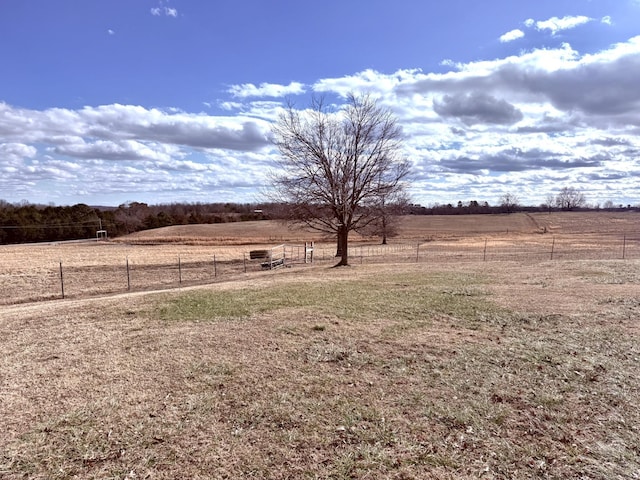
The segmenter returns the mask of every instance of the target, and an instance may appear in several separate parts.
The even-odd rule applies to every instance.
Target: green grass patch
[[[374,319],[391,319],[414,322],[424,325],[424,319],[436,314],[449,316],[455,319],[471,322],[488,321],[504,312],[490,302],[483,287],[482,278],[473,275],[451,274],[414,274],[403,276],[394,276],[376,279],[310,283],[290,283],[252,289],[245,289],[225,291],[201,291],[185,293],[164,301],[155,309],[160,318],[166,321],[210,321],[230,319],[244,319],[267,312],[298,308],[333,316],[339,319],[360,321]]]

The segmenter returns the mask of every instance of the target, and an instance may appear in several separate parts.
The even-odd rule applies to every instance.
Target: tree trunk
[[[344,249],[343,241],[344,239],[342,234],[341,233],[343,227],[338,227],[336,238],[337,245],[335,257],[337,258],[342,256]]]
[[[341,258],[336,266],[348,266],[348,235],[349,231],[346,226],[343,225],[338,228],[337,239],[339,255]]]
[[[382,222],[382,245],[387,245],[387,224],[386,213],[383,213]]]

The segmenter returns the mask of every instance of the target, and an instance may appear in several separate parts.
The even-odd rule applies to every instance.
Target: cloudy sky
[[[0,200],[60,204],[116,205],[126,202],[256,202],[267,187],[265,177],[277,155],[270,142],[270,126],[287,100],[304,109],[315,94],[339,104],[348,92],[370,92],[396,115],[405,135],[406,155],[414,165],[409,191],[414,201],[424,205],[474,200],[496,204],[504,193],[516,194],[523,204],[537,205],[566,185],[581,189],[590,203],[640,204],[640,0],[251,0],[1,0],[0,11]]]

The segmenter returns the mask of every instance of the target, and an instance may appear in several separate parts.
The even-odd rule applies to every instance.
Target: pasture
[[[64,298],[75,298],[135,291],[165,289],[214,283],[261,270],[261,262],[250,261],[250,251],[285,245],[273,253],[285,255],[289,265],[304,263],[304,242],[315,242],[314,259],[315,264],[329,265],[334,262],[335,240],[317,233],[293,228],[277,221],[167,227],[138,233],[106,242],[64,243],[0,246],[2,265],[0,272],[0,305]],[[365,238],[356,234],[351,235],[350,252],[352,263],[441,263],[465,261],[512,261],[528,263],[557,259],[570,260],[640,259],[640,215],[636,212],[565,212],[548,214],[476,215],[452,216],[407,216],[401,218],[397,234],[388,246],[380,246],[378,238]]]
[[[530,262],[506,261],[425,262],[383,261],[333,269],[328,262],[266,272],[252,271],[212,283],[161,291],[143,291],[0,306],[0,478],[129,478],[464,479],[557,478],[619,479],[640,478],[640,327],[640,259],[590,258],[582,260],[560,259]],[[559,234],[608,235],[620,229],[637,232],[637,214],[528,215],[405,219],[397,241],[480,241],[488,236],[502,241],[545,240],[541,227]],[[267,231],[226,234],[223,226],[213,225],[215,233],[148,231],[155,239],[95,245],[20,246],[1,247],[7,265],[26,270],[53,249],[68,263],[105,265],[100,251],[119,249],[128,256],[174,256],[191,248],[227,248],[231,254],[291,237],[290,241],[323,240],[265,224]]]

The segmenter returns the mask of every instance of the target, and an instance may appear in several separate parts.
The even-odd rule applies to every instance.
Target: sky
[[[407,188],[413,202],[424,206],[474,200],[496,206],[504,194],[515,195],[523,205],[539,205],[566,186],[580,190],[591,205],[640,205],[640,0],[233,0],[0,0],[0,200],[14,203],[116,205],[134,201],[152,204],[225,202],[256,203],[264,201],[278,154],[272,143],[271,127],[287,104],[306,109],[314,96],[322,96],[338,109],[349,93],[369,93],[394,114],[403,132],[404,155],[413,165]]]

